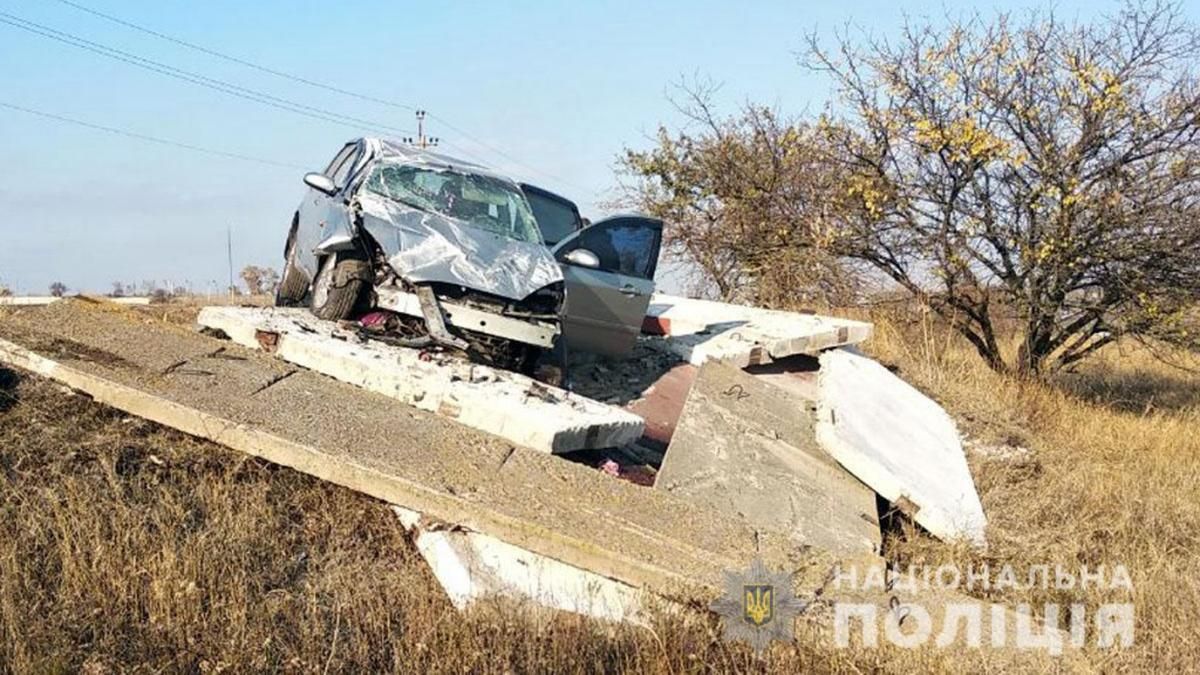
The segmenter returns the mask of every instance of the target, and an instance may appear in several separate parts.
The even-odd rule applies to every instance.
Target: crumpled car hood
[[[563,281],[559,266],[544,245],[510,239],[469,225],[462,221],[440,214],[418,210],[383,197],[364,192],[357,197],[362,210],[362,225],[383,250],[395,272],[413,283],[439,282],[459,285],[512,300],[519,301],[550,284]]]

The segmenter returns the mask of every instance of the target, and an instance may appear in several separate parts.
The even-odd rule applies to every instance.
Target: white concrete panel
[[[203,307],[197,319],[201,326],[222,331],[233,341],[249,348],[267,349],[283,360],[452,419],[467,426],[504,438],[522,446],[550,453],[623,446],[642,436],[644,421],[634,413],[543,384],[520,374],[491,368],[439,354],[425,359],[419,350],[360,340],[354,333],[338,328],[335,323],[319,320],[303,309],[236,307]]]
[[[820,355],[817,440],[840,464],[890,502],[904,506],[906,500],[915,509],[910,515],[931,533],[943,539],[964,538],[977,545],[984,545],[985,515],[968,466],[958,431],[952,419],[938,404],[870,358],[843,349],[833,349]]]
[[[764,309],[741,305],[655,294],[652,298],[643,328],[648,332],[664,335],[661,346],[697,366],[709,360],[721,360],[737,367],[762,364],[797,354],[816,354],[822,350],[837,346],[857,344],[871,336],[872,324],[824,316]]]
[[[506,543],[493,537],[458,527],[440,527],[435,523],[426,522],[419,513],[397,506],[392,506],[403,524],[413,538],[418,550],[455,607],[461,610],[480,600],[497,595],[533,603],[541,607],[571,612],[599,619],[644,624],[643,592],[625,584]]]

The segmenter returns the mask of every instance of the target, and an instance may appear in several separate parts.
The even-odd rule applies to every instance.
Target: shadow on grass
[[[1200,375],[1194,372],[1180,370],[1173,372],[1117,371],[1106,365],[1070,373],[1064,373],[1055,378],[1055,383],[1065,391],[1090,403],[1128,412],[1143,414],[1155,411],[1181,411],[1200,408]]]
[[[0,413],[5,412],[11,408],[18,400],[17,387],[21,379],[17,372],[6,368],[0,367]]]

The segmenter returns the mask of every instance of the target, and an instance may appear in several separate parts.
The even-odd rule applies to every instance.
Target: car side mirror
[[[571,251],[564,256],[564,261],[570,264],[585,268],[594,269],[599,268],[600,261],[597,255],[589,250],[581,248],[578,248]]]
[[[316,172],[310,172],[305,174],[303,179],[305,184],[312,188],[330,196],[334,195],[337,189],[332,179],[322,173]]]

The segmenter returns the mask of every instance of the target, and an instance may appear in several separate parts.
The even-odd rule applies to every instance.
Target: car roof
[[[435,167],[446,168],[502,179],[515,185],[518,183],[515,179],[491,168],[478,163],[453,157],[442,153],[416,147],[398,140],[376,137],[362,137],[362,141],[374,159],[397,159],[416,164],[423,164]]]

